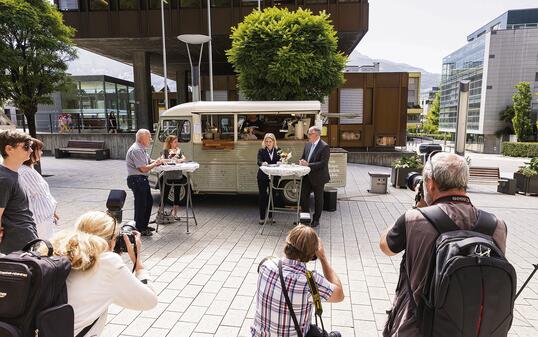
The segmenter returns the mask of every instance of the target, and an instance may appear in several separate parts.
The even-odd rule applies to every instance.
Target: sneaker
[[[146,229],[140,232],[141,236],[151,236],[154,234],[150,231],[152,230]]]

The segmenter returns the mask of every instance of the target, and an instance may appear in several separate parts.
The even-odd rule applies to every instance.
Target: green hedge
[[[519,157],[538,157],[538,142],[502,142],[502,154],[506,156]]]
[[[433,134],[429,133],[418,133],[408,132],[407,135],[409,137],[427,137],[432,138],[436,140],[445,140],[445,139],[449,141],[451,140],[451,134],[449,133],[437,133]]]

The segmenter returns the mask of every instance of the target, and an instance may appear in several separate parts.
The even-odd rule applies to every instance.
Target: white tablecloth
[[[184,172],[189,173],[196,171],[200,166],[199,163],[195,162],[187,162],[183,163],[175,163],[175,165],[173,165],[163,164],[154,168],[153,170],[158,173],[165,171],[180,171]]]
[[[290,164],[282,164],[277,166],[261,166],[260,168],[265,174],[273,176],[294,176],[301,177],[306,175],[310,173],[310,168],[307,166],[296,165]]]

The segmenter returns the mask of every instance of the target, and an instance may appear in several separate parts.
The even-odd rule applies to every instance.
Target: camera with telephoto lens
[[[133,233],[134,227],[130,225],[125,225],[121,227],[121,228],[118,236],[117,236],[114,248],[114,252],[119,254],[123,252],[128,252],[124,238],[124,235],[127,235],[131,244],[132,244],[136,247],[136,243],[135,234]]]
[[[319,327],[319,326],[311,324],[308,332],[308,336],[319,337],[342,337],[341,333],[337,331],[328,332]]]
[[[417,186],[419,186],[419,190],[415,196],[415,203],[417,203],[422,199],[424,195],[423,182],[423,178],[420,172],[410,172],[407,176],[406,180],[406,184],[409,189],[416,192]]]

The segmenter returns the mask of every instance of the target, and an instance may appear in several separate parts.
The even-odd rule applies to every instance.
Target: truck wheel
[[[299,198],[300,198],[299,193],[299,186],[298,181],[295,185],[293,180],[287,180],[283,182],[281,182],[282,189],[283,187],[282,194],[282,198],[285,205],[296,205]]]

